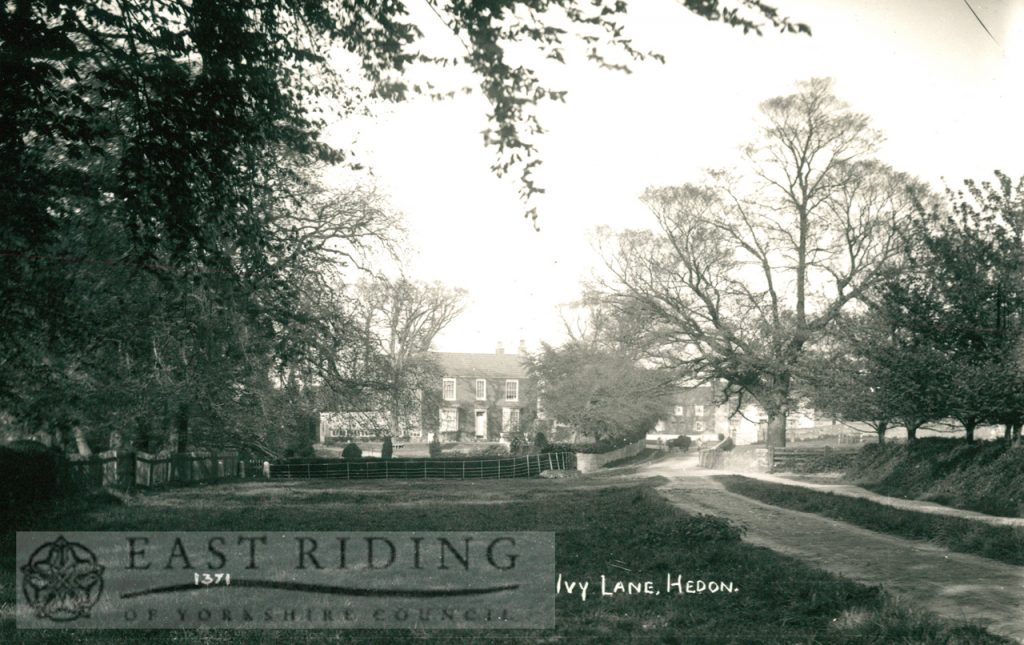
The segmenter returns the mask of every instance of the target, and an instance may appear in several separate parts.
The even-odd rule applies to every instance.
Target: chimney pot
[[[496,350],[496,354],[499,355],[503,355],[504,353],[504,349],[503,345],[500,341],[497,343]]]
[[[525,355],[527,354],[527,350],[525,342],[523,339],[519,339],[518,351],[520,355]]]

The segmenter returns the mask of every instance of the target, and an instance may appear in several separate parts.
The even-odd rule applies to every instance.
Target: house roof
[[[501,378],[511,378],[522,379],[529,377],[523,362],[523,357],[517,354],[434,352],[434,356],[446,377]]]

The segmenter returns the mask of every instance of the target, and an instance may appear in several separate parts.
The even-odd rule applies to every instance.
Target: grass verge
[[[13,625],[14,537],[10,528],[0,534],[0,642],[150,643],[365,643],[369,642],[466,643],[871,643],[1006,643],[978,627],[948,622],[894,603],[877,587],[866,587],[808,567],[796,560],[742,543],[740,531],[717,517],[684,515],[643,484],[597,487],[592,484],[527,480],[484,480],[473,482],[446,482],[425,486],[420,482],[254,482],[228,486],[188,488],[147,495],[124,502],[98,500],[80,507],[67,506],[18,520],[20,530],[422,530],[536,530],[557,532],[556,568],[566,579],[590,581],[594,590],[603,575],[620,580],[654,580],[660,587],[668,574],[690,580],[733,582],[735,593],[603,597],[594,591],[584,603],[577,595],[556,597],[557,626],[554,630],[478,631],[196,631],[17,631]]]
[[[845,470],[845,480],[885,495],[924,500],[989,514],[1016,517],[1024,516],[1024,447],[1007,446],[1004,441],[978,441],[969,444],[961,439],[939,438],[922,438],[911,444],[866,445]]]
[[[967,519],[903,510],[863,499],[810,490],[802,487],[771,483],[736,475],[715,477],[730,491],[772,505],[825,516],[876,531],[913,539],[929,540],[954,551],[976,555],[1015,565],[1024,565],[1024,529],[1007,526],[995,526]]]

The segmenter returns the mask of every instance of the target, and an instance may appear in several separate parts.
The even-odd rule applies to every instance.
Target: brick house
[[[442,373],[439,384],[440,396],[430,397],[437,401],[440,436],[442,440],[478,440],[483,441],[508,440],[511,434],[524,430],[536,415],[536,389],[524,366],[525,347],[520,342],[520,353],[506,354],[500,344],[494,354],[437,352],[433,354]]]

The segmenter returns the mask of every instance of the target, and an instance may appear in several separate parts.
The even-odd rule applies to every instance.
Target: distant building
[[[767,416],[761,406],[750,397],[746,397],[743,405],[737,409],[736,400],[721,404],[721,392],[715,385],[702,385],[697,387],[681,389],[671,396],[663,419],[657,423],[654,436],[666,439],[684,435],[712,440],[720,436],[731,437],[738,446],[766,441]],[[810,409],[798,409],[787,417],[787,428],[809,428],[815,426],[815,412]]]
[[[442,440],[507,440],[511,434],[521,431],[536,414],[536,388],[524,365],[525,349],[521,341],[519,354],[506,354],[500,343],[494,354],[438,352],[433,354],[442,372],[437,393],[424,399],[437,401],[438,413],[438,431]]]
[[[319,443],[326,443],[331,440],[339,440],[349,438],[375,438],[389,434],[389,420],[387,414],[382,411],[364,411],[320,412],[319,433]]]

